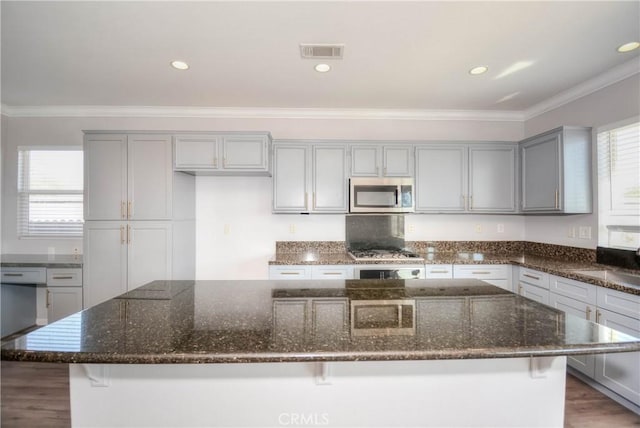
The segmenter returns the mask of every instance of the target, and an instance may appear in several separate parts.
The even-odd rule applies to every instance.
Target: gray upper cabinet
[[[482,143],[460,144],[425,144],[416,147],[416,212],[481,212],[514,213],[517,207],[516,200],[516,146],[512,143],[500,143],[486,144]]]
[[[465,193],[467,174],[467,151],[466,146],[453,144],[446,145],[428,145],[416,147],[416,177],[415,181],[416,203],[416,211],[452,212],[462,212],[466,210]]]
[[[201,175],[270,175],[269,160],[271,139],[269,133],[218,134],[214,133],[202,134],[195,133],[174,136],[174,170]]]
[[[526,213],[592,213],[591,170],[591,128],[561,127],[533,137],[520,142],[521,188],[522,211]]]
[[[482,146],[476,147],[472,145],[469,149],[469,211],[496,212],[516,212],[516,176],[517,154],[516,147],[512,145],[508,146]]]
[[[413,150],[411,145],[360,145],[351,145],[351,167],[350,176],[355,177],[408,177],[413,175]]]
[[[329,213],[345,213],[348,209],[346,164],[347,166],[346,144],[336,144],[274,143],[273,213],[300,213],[304,212]]]

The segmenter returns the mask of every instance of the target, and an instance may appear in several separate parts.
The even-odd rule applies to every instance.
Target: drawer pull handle
[[[25,274],[21,273],[5,273],[2,275],[6,276],[11,277],[21,277]]]
[[[449,273],[449,271],[447,270],[431,270],[430,273]]]
[[[73,279],[73,276],[53,276],[52,279]]]
[[[46,308],[49,308],[50,306],[50,291],[48,290],[46,290]]]
[[[489,274],[492,272],[486,271],[472,271],[472,274]]]
[[[589,320],[590,320],[591,312],[592,312],[591,308],[587,306],[586,309],[586,319]]]
[[[596,310],[596,323],[600,323],[601,312],[598,310]]]
[[[542,278],[533,275],[527,274],[526,273],[522,275],[525,277],[531,278],[536,280],[540,280]]]
[[[299,272],[282,272],[279,274],[284,275],[299,275]]]
[[[343,273],[339,272],[324,272],[323,275],[340,275]]]

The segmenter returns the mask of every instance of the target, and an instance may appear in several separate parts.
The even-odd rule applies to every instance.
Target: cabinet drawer
[[[448,279],[453,278],[453,266],[449,264],[431,265],[427,264],[425,267],[425,279]]]
[[[270,266],[269,273],[269,279],[294,280],[311,279],[311,271],[310,266],[301,266]]]
[[[640,296],[634,295],[619,291],[601,287],[597,287],[597,306],[604,309],[636,319],[640,319]]]
[[[11,284],[46,284],[46,268],[1,268],[1,279],[2,283]]]
[[[530,269],[520,267],[519,270],[519,281],[528,283],[542,288],[549,289],[549,285],[550,281],[549,278],[549,274]]]
[[[550,275],[550,288],[552,292],[571,298],[578,300],[591,305],[595,305],[597,299],[596,294],[597,290],[597,286],[590,284],[566,278]]]
[[[311,270],[311,279],[353,279],[353,266],[313,266]]]
[[[489,279],[509,279],[509,265],[454,265],[453,270],[453,278],[466,278]]]
[[[60,286],[82,286],[82,269],[75,268],[71,269],[55,268],[47,269],[47,286],[51,287]]]

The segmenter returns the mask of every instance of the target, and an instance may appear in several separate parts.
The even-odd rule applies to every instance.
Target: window
[[[636,250],[640,245],[640,122],[634,118],[598,130],[598,188],[599,210],[599,245],[604,247]]]
[[[38,237],[43,238],[56,237],[81,237],[83,222],[83,155],[81,149],[74,147],[54,148],[20,147],[18,154],[18,236],[22,238],[27,237]]]

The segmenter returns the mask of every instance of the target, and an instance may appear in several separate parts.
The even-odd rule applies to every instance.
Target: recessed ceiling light
[[[640,43],[638,42],[629,42],[618,47],[617,50],[618,52],[623,53],[631,51],[636,49],[640,47]]]
[[[479,67],[475,67],[469,70],[469,73],[473,75],[477,75],[482,74],[488,71],[488,67],[484,66],[477,66]]]
[[[179,70],[185,70],[189,69],[189,65],[185,62],[183,61],[176,60],[171,62],[171,66]]]
[[[314,67],[317,72],[324,73],[330,71],[331,67],[327,64],[321,63],[322,64],[318,64]]]

